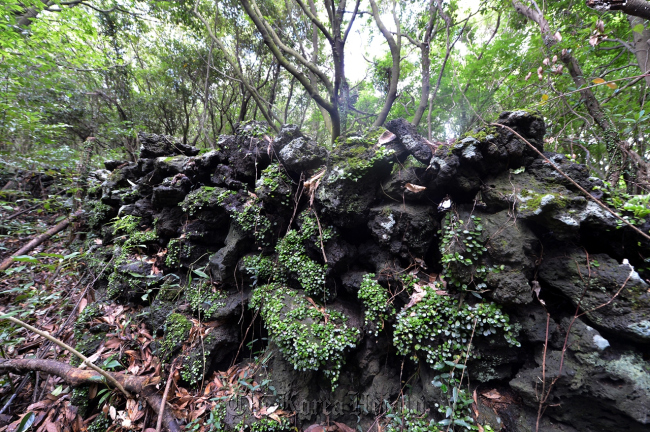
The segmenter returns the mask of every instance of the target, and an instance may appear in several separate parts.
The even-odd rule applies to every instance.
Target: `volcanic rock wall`
[[[167,364],[178,358],[184,383],[197,386],[204,375],[262,348],[259,341],[268,338],[267,365],[275,399],[303,425],[331,421],[375,429],[391,419],[375,420],[392,403],[410,418],[407,430],[427,417],[464,431],[473,423],[510,431],[534,431],[541,403],[540,431],[648,431],[650,407],[650,295],[648,286],[635,269],[644,268],[650,245],[581,193],[550,165],[560,168],[595,197],[603,197],[603,184],[560,154],[547,153],[550,164],[507,129],[490,126],[448,145],[432,146],[404,120],[394,120],[384,128],[340,139],[329,151],[293,126],[286,126],[272,139],[263,123],[251,123],[218,140],[217,149],[204,153],[164,136],[140,134],[141,152],[138,163],[108,162],[87,210],[89,224],[99,236],[90,265],[103,274],[94,287],[106,298],[145,306],[142,319],[157,339],[152,346],[156,355]],[[543,150],[544,120],[525,112],[505,112],[497,121],[514,129],[539,150]],[[103,337],[101,329],[91,328],[77,346],[91,355]],[[228,412],[226,424],[255,422],[250,412]],[[193,332],[198,323],[209,323],[199,344]],[[76,325],[82,330],[94,311],[90,306]]]

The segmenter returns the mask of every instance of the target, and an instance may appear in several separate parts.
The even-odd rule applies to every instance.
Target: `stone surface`
[[[312,170],[324,165],[327,157],[327,152],[325,148],[315,141],[302,137],[298,137],[287,144],[279,151],[278,156],[284,167],[288,170],[298,172]]]
[[[188,156],[193,156],[199,153],[199,149],[195,147],[184,144],[172,137],[141,132],[138,132],[138,140],[140,144],[140,158],[153,158],[163,156],[170,156],[182,154]]]
[[[560,154],[545,153],[551,165],[508,129],[491,125],[433,147],[404,120],[397,119],[380,128],[342,138],[328,151],[295,126],[284,126],[276,137],[264,122],[241,123],[233,134],[215,138],[216,149],[200,154],[170,138],[141,134],[142,158],[136,162],[107,162],[108,169],[93,178],[92,209],[96,224],[91,232],[103,241],[90,247],[92,270],[107,269],[94,285],[99,296],[146,307],[135,319],[142,320],[154,337],[151,350],[159,356],[171,315],[212,328],[213,338],[186,345],[182,373],[185,386],[197,382],[213,369],[226,370],[233,362],[251,358],[263,349],[270,358],[257,382],[269,379],[278,397],[265,406],[279,405],[296,414],[299,428],[334,420],[368,431],[389,402],[408,394],[414,408],[441,421],[436,405],[445,407],[449,398],[431,384],[439,373],[421,357],[418,363],[396,351],[394,314],[366,325],[367,305],[358,298],[364,277],[374,272],[375,288],[384,293],[397,313],[418,299],[418,290],[437,281],[436,292],[469,307],[493,303],[507,316],[520,347],[509,345],[496,328],[475,336],[464,374],[469,377],[470,395],[475,389],[479,424],[509,431],[535,431],[542,364],[549,384],[557,376],[538,430],[576,432],[648,429],[650,305],[646,257],[650,257],[650,245],[627,228],[618,228],[614,219],[552,168],[557,166],[598,199],[603,184]],[[305,286],[322,277],[305,307],[343,312],[358,331],[354,348],[347,349],[336,389],[325,375],[329,362],[318,371],[298,372],[269,339],[267,324],[248,304],[253,292],[268,281],[276,283],[307,300]],[[455,285],[443,266],[443,240],[452,216],[464,220],[480,218],[479,253],[470,255],[456,243],[453,252],[474,257],[457,271],[462,283]],[[503,113],[496,122],[512,128],[538,149],[542,149],[545,127],[540,116],[523,110]],[[128,251],[108,221],[117,215],[136,222],[135,236],[156,232]],[[246,400],[241,411],[227,413],[226,424],[257,421]],[[98,332],[79,343],[92,356],[104,333]],[[300,176],[326,163],[322,176],[306,186]],[[456,323],[450,322],[449,335],[433,336],[438,342],[452,340]],[[455,234],[457,239],[468,235],[473,228],[467,225]],[[415,285],[404,285],[404,277],[415,278]],[[181,355],[182,340],[171,356]],[[580,317],[571,325],[578,304]]]

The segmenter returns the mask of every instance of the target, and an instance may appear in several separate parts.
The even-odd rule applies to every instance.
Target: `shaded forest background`
[[[644,18],[606,9],[609,2],[580,1],[530,2],[488,0],[472,2],[398,1],[218,1],[8,0],[3,3],[0,44],[0,150],[26,158],[17,164],[28,164],[41,157],[64,164],[79,159],[73,155],[88,138],[93,136],[97,155],[135,158],[137,130],[180,136],[185,143],[213,149],[218,135],[232,133],[236,124],[250,120],[266,120],[275,128],[284,123],[296,123],[326,145],[337,136],[400,117],[410,120],[432,142],[454,139],[509,109],[540,110],[549,125],[546,146],[589,166],[593,174],[616,183],[620,173],[630,192],[640,192],[647,183],[645,122],[650,76],[646,76],[650,31]],[[365,75],[358,79],[360,65],[368,65]]]

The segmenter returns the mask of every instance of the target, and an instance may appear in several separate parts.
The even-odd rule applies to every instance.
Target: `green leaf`
[[[104,367],[108,369],[112,369],[120,367],[122,367],[121,363],[118,361],[114,359],[112,359],[104,364]]]
[[[17,256],[13,258],[13,261],[24,262],[36,263],[40,262],[36,258],[26,255],[20,255],[22,256]]]
[[[24,432],[28,430],[32,426],[34,422],[36,417],[34,413],[33,412],[29,412],[23,417],[21,422],[16,430],[16,432]]]
[[[202,278],[209,279],[209,276],[204,272],[200,270],[193,270],[193,272],[197,275]]]
[[[639,34],[643,33],[644,29],[644,25],[641,23],[639,23],[632,28],[633,32],[639,33]]]
[[[60,385],[51,392],[52,395],[54,396],[58,396],[62,393],[63,389],[64,388]]]

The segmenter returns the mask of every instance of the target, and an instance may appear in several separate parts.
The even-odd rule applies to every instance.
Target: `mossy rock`
[[[185,316],[179,313],[171,313],[165,321],[164,328],[164,337],[162,342],[160,345],[159,354],[163,361],[169,361],[173,355],[181,349],[183,344],[187,341],[191,330],[193,326],[192,322]]]
[[[345,353],[356,346],[361,336],[359,329],[361,322],[351,322],[349,316],[342,312],[333,308],[319,307],[316,303],[310,302],[303,292],[275,284],[269,284],[256,289],[251,300],[251,307],[258,309],[271,338],[278,346],[282,355],[299,371],[321,370],[335,388],[342,367],[345,362]]]

